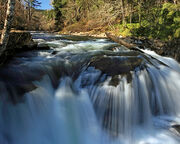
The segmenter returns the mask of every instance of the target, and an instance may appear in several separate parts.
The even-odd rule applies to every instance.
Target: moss
[[[179,28],[175,31],[174,36],[176,38],[180,38],[180,28]]]

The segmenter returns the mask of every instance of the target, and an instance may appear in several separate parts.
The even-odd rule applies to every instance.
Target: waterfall
[[[118,45],[105,39],[88,38],[83,40],[68,36],[57,36],[52,34],[34,33],[34,39],[40,43],[45,43],[51,46],[52,50],[27,52],[18,55],[5,67],[0,69],[0,144],[165,144],[180,144],[180,139],[176,130],[177,129],[173,129],[173,125],[180,125],[180,65],[174,60],[170,58],[162,57],[150,51],[144,50],[148,57],[126,50],[125,48]],[[141,67],[136,66],[133,71],[128,69],[128,73],[113,75],[103,72],[105,64],[101,70],[91,65],[91,62],[96,58],[103,57],[122,61],[127,64],[127,60],[135,57],[143,59]]]

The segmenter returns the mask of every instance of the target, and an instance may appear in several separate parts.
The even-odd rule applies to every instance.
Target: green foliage
[[[150,8],[149,14],[144,12],[142,15],[143,19],[142,20],[141,25],[138,23],[127,24],[126,28],[121,25],[115,25],[115,29],[118,29],[119,31],[119,35],[128,36],[132,36],[130,35],[144,37],[155,38],[163,40],[170,40],[174,38],[180,38],[180,5],[178,4],[169,3],[165,3],[161,6],[163,7],[154,7]]]
[[[179,38],[180,38],[180,28],[179,28],[175,30],[174,37]]]
[[[55,18],[55,14],[54,10],[45,10],[47,11],[43,11],[43,15],[45,16],[48,21],[51,20],[53,20]]]
[[[53,4],[54,10],[54,15],[51,13],[47,14],[49,18],[55,17],[57,27],[61,27],[72,25],[76,29],[75,26],[79,27],[78,26],[78,22],[80,28],[83,22],[85,22],[84,26],[85,25],[94,21],[94,25],[99,22],[103,26],[111,25],[108,28],[119,35],[128,36],[139,36],[144,37],[155,38],[165,40],[167,40],[179,37],[180,29],[179,31],[180,23],[180,6],[179,2],[175,4],[171,0],[171,3],[167,3],[166,0],[153,0],[149,1],[141,0],[83,0],[54,0]],[[123,21],[126,22],[122,25]]]
[[[115,31],[116,33],[116,35],[127,36],[132,36],[131,29],[135,27],[136,27],[136,28],[140,26],[137,24],[126,24],[126,26],[125,26],[122,24],[116,24],[112,27],[109,27],[109,30],[113,32]]]

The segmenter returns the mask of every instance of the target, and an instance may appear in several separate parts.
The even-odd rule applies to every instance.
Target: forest
[[[125,36],[146,37],[156,39],[166,40],[165,41],[180,37],[180,2],[177,0],[116,0],[55,0],[51,2],[53,9],[49,10],[39,10],[40,2],[37,0],[16,0],[15,12],[15,16],[13,24],[14,29],[35,30],[56,31],[67,34],[77,32],[77,33],[82,32],[96,33],[111,32],[117,35]],[[6,12],[6,0],[0,0],[0,14],[0,28],[3,28],[4,17]]]

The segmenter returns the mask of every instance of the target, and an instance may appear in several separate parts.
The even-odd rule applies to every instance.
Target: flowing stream
[[[172,126],[176,125],[180,125],[180,66],[174,59],[162,57],[149,50],[144,50],[144,54],[137,52],[128,50],[124,47],[117,44],[106,39],[100,39],[85,37],[64,36],[44,33],[33,33],[33,39],[42,45],[47,43],[51,48],[51,50],[43,50],[27,52],[19,54],[6,66],[0,69],[0,144],[180,144],[179,131]]]

